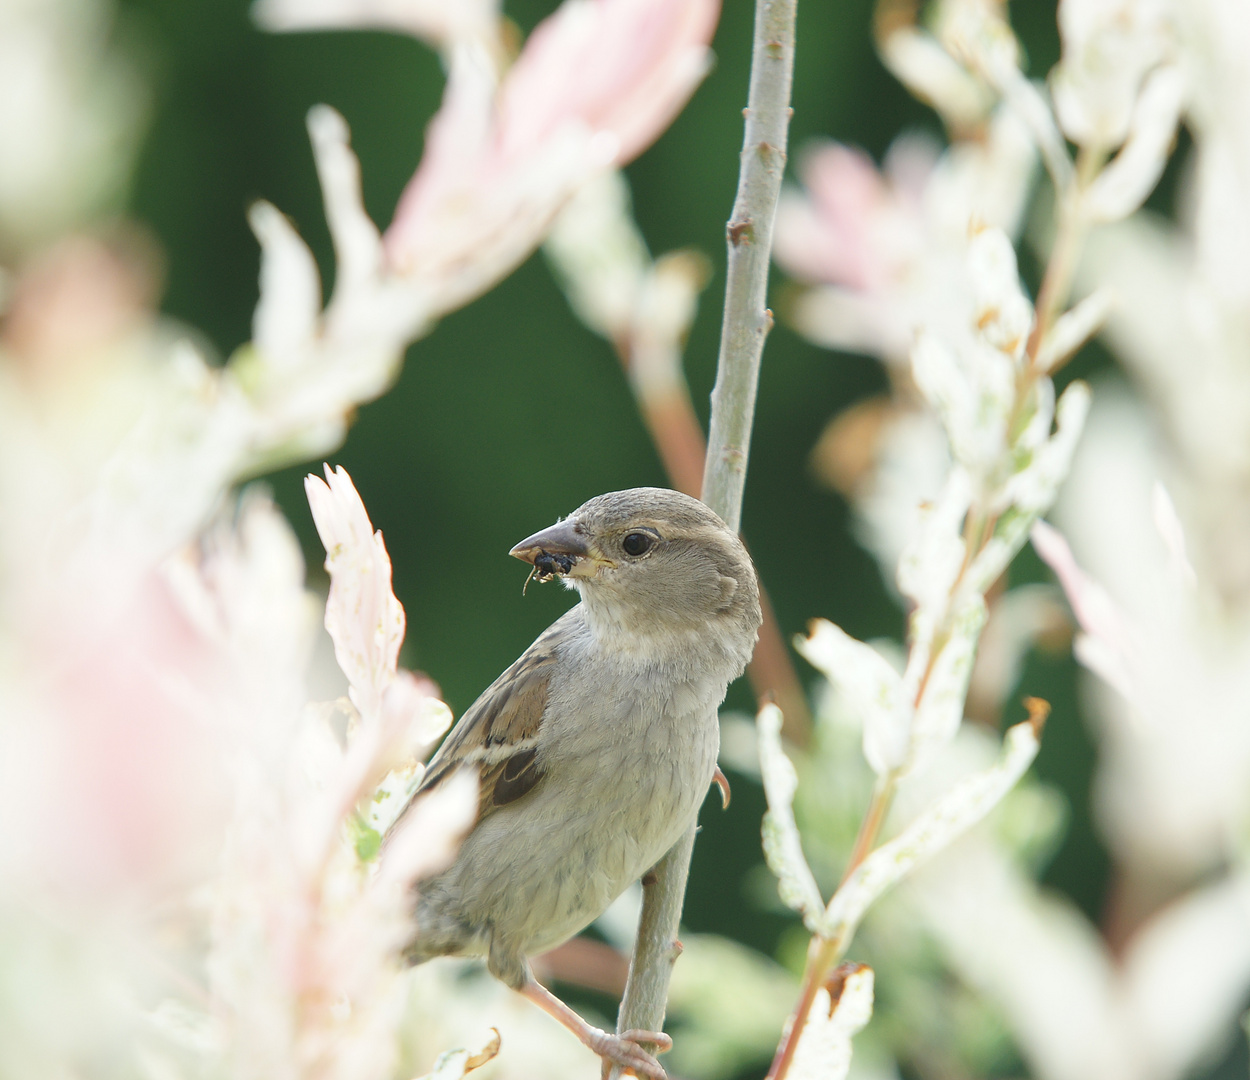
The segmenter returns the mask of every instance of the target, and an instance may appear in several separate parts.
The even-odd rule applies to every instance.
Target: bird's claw
[[[673,1041],[671,1037],[663,1032],[657,1032],[641,1029],[631,1029],[622,1033],[617,1037],[636,1044],[641,1043],[656,1044],[656,1054],[665,1053],[672,1049]]]
[[[672,1048],[672,1039],[664,1033],[633,1029],[616,1036],[599,1030],[587,1041],[587,1045],[604,1059],[602,1077],[606,1080],[613,1065],[618,1065],[650,1080],[668,1080],[666,1072],[655,1057],[642,1048],[642,1043],[657,1044],[657,1053],[663,1053]]]

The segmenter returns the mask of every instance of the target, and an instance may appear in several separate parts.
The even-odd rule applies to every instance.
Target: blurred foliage
[[[362,411],[336,461],[347,466],[393,556],[396,592],[409,612],[408,663],[435,677],[457,715],[572,599],[554,587],[520,591],[525,569],[505,556],[512,543],[606,489],[666,482],[614,355],[575,320],[539,255],[491,293],[449,319],[411,349],[398,386]],[[303,119],[312,104],[328,102],[347,117],[362,166],[366,206],[383,226],[420,156],[423,127],[437,106],[443,82],[437,56],[416,41],[375,32],[264,35],[249,22],[247,0],[123,0],[118,33],[139,44],[154,87],[155,113],[137,174],[130,210],[156,233],[167,254],[166,312],[205,333],[222,357],[249,338],[259,252],[244,220],[248,202],[264,196],[293,218],[332,282],[328,237]],[[821,351],[788,331],[782,318],[766,346],[743,529],[788,637],[820,614],[862,639],[902,634],[903,621],[872,560],[850,537],[845,503],[822,487],[808,469],[808,456],[824,424],[845,406],[885,386],[875,361]],[[691,245],[711,256],[715,271],[689,342],[686,371],[703,421],[715,370],[724,264],[723,230],[735,189],[753,5],[727,0],[716,39],[717,66],[673,127],[628,170],[638,221],[655,254]],[[791,156],[811,138],[825,136],[860,145],[879,158],[898,131],[917,126],[939,134],[938,122],[885,72],[872,48],[870,0],[801,6]],[[1072,811],[1068,830],[1046,878],[1098,919],[1108,863],[1088,820],[1093,750],[1080,719],[1072,659],[1034,655],[1025,668],[1021,687],[1055,706],[1036,771],[1066,793]],[[790,921],[750,900],[764,797],[752,781],[737,776],[730,810],[706,809],[687,900],[686,921],[693,930],[723,933],[772,955]],[[1012,5],[1034,74],[1045,72],[1059,55],[1053,0]],[[304,466],[269,479],[315,566],[321,560],[301,484]],[[526,32],[555,6],[554,0],[515,0],[505,10]],[[1028,553],[1011,572],[1013,582],[1044,579],[1041,564]],[[1096,354],[1072,368],[1083,376],[1106,361]],[[730,705],[750,707],[745,686],[731,689]],[[777,275],[773,305],[784,316],[785,288]]]

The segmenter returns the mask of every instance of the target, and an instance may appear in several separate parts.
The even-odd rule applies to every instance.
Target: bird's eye
[[[654,538],[645,533],[633,532],[625,536],[622,542],[623,549],[629,556],[637,557],[646,553],[654,544]]]

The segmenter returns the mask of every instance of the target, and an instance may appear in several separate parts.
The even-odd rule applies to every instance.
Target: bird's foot
[[[640,1045],[646,1043],[657,1045],[657,1053],[663,1053],[672,1048],[672,1039],[663,1033],[634,1029],[615,1035],[590,1027],[584,1034],[583,1042],[603,1059],[602,1078],[607,1080],[614,1064],[631,1070],[637,1075],[655,1080],[667,1080],[667,1074],[656,1058]]]
[[[632,1029],[615,1036],[591,1025],[547,989],[530,977],[519,989],[521,993],[570,1030],[585,1045],[603,1059],[603,1076],[605,1080],[614,1065],[633,1071],[635,1075],[650,1080],[668,1080],[667,1074],[654,1055],[643,1049],[643,1044],[655,1044],[657,1053],[663,1053],[672,1048],[672,1039],[662,1032]]]

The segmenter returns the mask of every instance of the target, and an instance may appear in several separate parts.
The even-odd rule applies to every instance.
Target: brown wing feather
[[[431,761],[414,798],[434,789],[459,769],[476,763],[480,774],[479,821],[493,811],[524,796],[543,778],[542,762],[535,743],[547,703],[549,686],[560,644],[574,627],[569,617],[577,614],[576,608],[545,631],[524,654],[497,678],[462,716]]]

